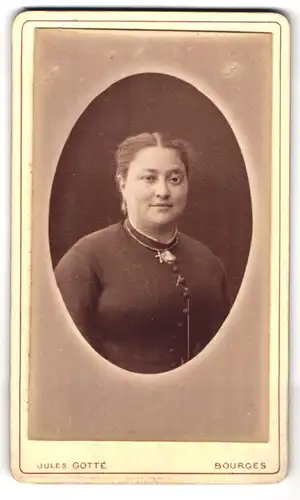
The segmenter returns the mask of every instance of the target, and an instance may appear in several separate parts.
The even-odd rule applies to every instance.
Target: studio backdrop
[[[122,216],[120,209],[120,199],[115,181],[116,164],[114,156],[117,147],[126,137],[144,132],[161,132],[173,138],[179,138],[188,141],[194,149],[195,155],[189,178],[189,199],[187,207],[180,223],[180,230],[204,243],[222,259],[228,276],[229,293],[233,303],[238,292],[244,273],[250,248],[252,229],[251,199],[246,168],[239,144],[225,116],[209,98],[194,87],[180,79],[165,74],[153,73],[142,73],[119,80],[94,99],[75,123],[61,154],[54,179],[50,203],[49,236],[53,267],[80,237],[119,221]]]

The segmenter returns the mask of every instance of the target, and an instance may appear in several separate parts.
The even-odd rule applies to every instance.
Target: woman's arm
[[[55,270],[56,281],[68,311],[79,330],[85,337],[89,337],[95,321],[96,306],[101,290],[99,279],[93,265],[91,257],[84,248],[78,248],[78,245],[74,245],[64,256],[59,262]]]
[[[216,301],[216,305],[215,312],[213,320],[215,334],[222,325],[228,315],[231,308],[231,302],[228,287],[228,282],[227,275],[225,269],[221,260],[219,258],[220,266],[219,283],[218,300]]]

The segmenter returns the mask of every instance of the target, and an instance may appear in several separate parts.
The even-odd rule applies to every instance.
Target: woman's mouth
[[[151,205],[152,207],[161,208],[172,208],[172,204],[162,203],[157,204]]]

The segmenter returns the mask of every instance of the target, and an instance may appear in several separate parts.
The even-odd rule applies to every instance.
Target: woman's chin
[[[174,223],[175,225],[177,217],[174,217],[174,214],[166,213],[158,213],[154,215],[153,215],[149,221],[151,224],[161,226],[168,225]]]

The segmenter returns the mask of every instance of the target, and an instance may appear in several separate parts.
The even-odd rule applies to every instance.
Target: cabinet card
[[[16,479],[27,482],[82,483],[265,483],[283,480],[287,470],[288,300],[289,243],[289,22],[276,13],[156,11],[28,11],[17,15],[13,27],[13,117],[11,383],[11,468]]]

